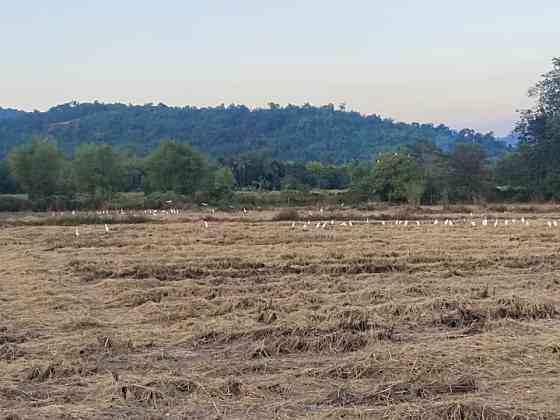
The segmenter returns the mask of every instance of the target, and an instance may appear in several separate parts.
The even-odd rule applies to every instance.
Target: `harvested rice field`
[[[560,228],[553,224],[560,216],[554,209],[514,209],[485,216],[480,208],[472,214],[430,209],[405,213],[409,223],[394,224],[404,213],[399,209],[380,214],[352,210],[311,214],[301,209],[302,220],[313,219],[305,229],[302,221],[279,220],[275,211],[235,214],[183,213],[176,217],[157,217],[128,224],[125,217],[110,225],[73,223],[50,215],[1,217],[0,223],[0,418],[13,419],[340,419],[560,419]]]

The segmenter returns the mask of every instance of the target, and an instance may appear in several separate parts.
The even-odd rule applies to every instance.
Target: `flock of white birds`
[[[313,229],[333,229],[336,227],[351,228],[355,226],[362,225],[401,226],[405,227],[410,226],[425,226],[430,225],[435,226],[439,225],[451,227],[456,225],[468,226],[475,228],[479,226],[483,227],[514,226],[531,226],[533,222],[536,227],[542,220],[535,219],[531,221],[524,217],[507,219],[490,218],[486,216],[475,216],[472,212],[469,217],[451,219],[409,220],[370,220],[370,219],[335,221],[334,219],[314,221],[309,220],[303,221],[294,221],[290,224],[292,229],[312,230]],[[163,210],[150,209],[137,212],[127,212],[123,210],[101,210],[94,212],[98,216],[123,216],[127,215],[138,216],[143,214],[147,216],[155,217],[178,216],[182,214],[182,210],[171,208]],[[559,226],[559,221],[554,219],[544,220],[544,227],[555,228]],[[209,221],[202,219],[200,223],[205,230],[211,227]],[[111,230],[108,224],[104,224],[105,233],[110,233]],[[52,216],[64,216],[64,212],[53,212]],[[75,227],[75,236],[79,237],[80,233],[79,228]],[[244,217],[249,213],[244,207],[241,211]],[[210,209],[211,214],[215,215],[215,209]],[[72,210],[71,215],[76,216],[77,212]],[[310,218],[314,216],[313,213],[309,213]],[[323,216],[324,212],[322,208],[320,212]]]
[[[531,226],[531,222],[523,217],[519,219],[494,219],[482,218],[473,219],[472,217],[469,219],[438,219],[423,221],[418,220],[414,221],[404,220],[371,220],[367,219],[360,221],[353,221],[351,220],[339,222],[335,222],[335,220],[314,222],[309,221],[299,222],[292,222],[291,227],[294,229],[300,227],[305,230],[310,228],[323,229],[336,226],[348,227],[352,227],[357,224],[369,224],[405,226],[438,225],[450,226],[459,225],[464,225],[473,227],[482,226],[484,227],[489,226],[497,227],[501,225],[506,226],[512,226],[516,225],[525,226]],[[544,225],[550,228],[558,227],[560,223],[556,220],[547,220]]]

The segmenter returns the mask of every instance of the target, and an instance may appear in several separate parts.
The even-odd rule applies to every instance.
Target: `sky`
[[[235,103],[260,108],[271,102],[282,104],[346,104],[346,108],[365,114],[375,114],[401,121],[443,123],[455,128],[467,127],[504,135],[510,131],[520,109],[531,106],[526,92],[551,66],[552,57],[560,56],[560,2],[556,0],[306,0],[118,0],[19,0],[0,4],[0,106],[29,110],[45,110],[52,106],[75,100],[142,104],[163,102],[169,105],[210,106]]]

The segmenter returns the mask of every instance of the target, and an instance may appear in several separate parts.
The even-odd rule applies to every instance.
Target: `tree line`
[[[212,161],[188,145],[170,140],[164,141],[151,153],[143,158],[104,144],[82,144],[70,158],[58,150],[55,143],[45,139],[35,139],[29,143],[16,147],[0,165],[0,193],[26,193],[30,200],[47,200],[51,197],[85,197],[88,207],[99,207],[111,202],[118,192],[143,192],[147,195],[170,192],[199,201],[216,202],[230,200],[235,189],[263,191],[284,190],[308,191],[312,189],[328,189],[347,190],[346,199],[352,201],[382,200],[396,203],[431,204],[442,202],[470,202],[494,198],[496,194],[496,166],[492,167],[480,146],[475,144],[458,144],[450,154],[430,142],[419,142],[409,146],[402,146],[395,151],[379,154],[373,161],[357,161],[343,165],[330,165],[317,162],[284,162],[256,153]]]
[[[26,193],[31,200],[46,200],[50,197],[86,197],[90,206],[98,206],[111,201],[120,192],[143,191],[146,195],[170,192],[198,201],[219,202],[231,199],[235,190],[294,190],[304,192],[313,189],[345,190],[345,200],[379,200],[397,203],[426,204],[504,200],[558,200],[560,195],[560,59],[553,59],[553,67],[529,92],[535,103],[534,107],[522,112],[516,131],[520,144],[498,160],[478,141],[476,132],[465,133],[451,148],[441,147],[431,140],[421,139],[370,156],[368,160],[356,160],[340,164],[316,161],[280,160],[260,150],[211,159],[189,145],[175,140],[164,140],[146,156],[139,156],[130,148],[94,143],[81,144],[71,153],[60,151],[52,138],[38,138],[12,149],[7,158],[0,162],[0,194]]]

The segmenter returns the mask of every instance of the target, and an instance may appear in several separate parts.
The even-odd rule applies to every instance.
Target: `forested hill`
[[[376,153],[421,140],[432,141],[447,151],[457,142],[479,143],[491,159],[501,156],[507,151],[507,144],[496,140],[491,134],[482,134],[467,129],[457,132],[443,125],[401,123],[374,115],[366,116],[329,105],[318,107],[307,105],[281,107],[271,103],[267,109],[250,109],[241,105],[222,106],[205,108],[187,107],[169,107],[163,104],[138,106],[121,104],[95,103],[70,103],[54,107],[45,112],[20,112],[0,108],[0,159],[5,157],[11,148],[36,135],[53,137],[63,151],[70,152],[80,143],[104,143],[131,148],[141,154],[147,153],[163,139],[174,139],[191,144],[203,152],[215,158],[248,152],[266,152],[274,159],[300,161],[321,161],[329,163],[340,163],[358,159],[370,159]]]
[[[26,114],[22,111],[19,111],[14,109],[4,108],[0,107],[0,121],[16,118],[17,117]]]

